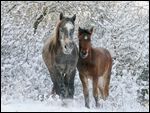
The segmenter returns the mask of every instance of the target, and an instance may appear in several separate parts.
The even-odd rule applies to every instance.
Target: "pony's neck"
[[[57,23],[57,26],[55,32],[55,39],[56,51],[57,53],[57,51],[60,47],[59,34],[59,29],[61,22],[61,21]]]
[[[59,41],[59,30],[61,22],[60,22],[58,23],[57,24],[57,25],[55,33],[55,37],[57,42]]]
[[[56,27],[53,35],[50,41],[49,51],[54,52],[52,53],[57,53],[57,51],[60,47],[59,36],[59,31],[60,21],[57,25],[57,27]]]
[[[90,63],[92,60],[92,47],[90,47],[88,52],[88,56],[87,57]]]

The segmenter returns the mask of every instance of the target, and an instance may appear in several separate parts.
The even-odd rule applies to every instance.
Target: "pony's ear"
[[[94,27],[91,27],[89,31],[91,35],[93,32]]]
[[[82,32],[82,28],[80,26],[78,29],[79,34],[80,33]]]
[[[62,11],[60,14],[60,19],[61,21],[64,17]]]
[[[79,27],[78,30],[78,35],[79,37],[82,33],[82,28]]]
[[[74,22],[76,18],[76,13],[72,18],[73,22]]]

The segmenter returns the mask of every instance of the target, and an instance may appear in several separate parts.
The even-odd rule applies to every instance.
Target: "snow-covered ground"
[[[100,104],[100,107],[98,108],[95,107],[95,103],[94,99],[92,95],[92,84],[91,80],[89,80],[89,84],[90,100],[90,109],[84,107],[84,99],[82,91],[81,92],[81,84],[79,83],[78,78],[79,80],[78,76],[76,76],[75,83],[76,86],[75,91],[75,95],[74,99],[70,100],[70,99],[62,101],[61,101],[57,95],[56,94],[53,98],[51,94],[46,100],[42,101],[36,101],[25,99],[24,98],[19,100],[17,99],[14,100],[14,99],[7,101],[3,101],[1,104],[2,111],[16,111],[14,112],[21,111],[32,111],[41,112],[46,111],[44,112],[53,111],[63,112],[67,111],[69,112],[73,111],[82,112],[87,111],[87,112],[91,111],[92,112],[96,111],[111,112],[136,112],[147,112],[149,111],[149,107],[148,104],[145,104],[145,106],[141,106],[140,103],[137,102],[136,97],[137,99],[137,95],[136,91],[138,87],[135,82],[135,80],[131,77],[126,77],[128,76],[117,78],[117,79],[112,76],[112,81],[110,87],[110,95],[106,101],[104,101],[101,99],[99,100]],[[79,84],[80,84],[80,85],[76,85]],[[127,82],[128,80],[128,84]]]
[[[54,100],[50,102],[23,102],[23,103],[21,102],[17,103],[19,102],[14,102],[10,104],[5,105],[1,105],[1,111],[4,112],[53,112],[51,111],[58,112],[56,111],[61,112],[99,112],[97,111],[104,112],[131,112],[129,111],[134,112],[148,112],[148,109],[143,108],[139,105],[134,106],[136,105],[135,104],[133,105],[126,105],[125,109],[123,106],[117,107],[116,107],[111,103],[107,102],[102,105],[98,108],[96,108],[94,107],[89,109],[84,107],[81,101],[81,103],[80,103],[75,100],[74,100],[70,102],[69,101],[69,105],[64,105],[66,106],[61,105],[61,102],[59,101],[54,101]]]

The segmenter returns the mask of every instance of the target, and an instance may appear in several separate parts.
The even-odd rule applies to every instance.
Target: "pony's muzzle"
[[[86,55],[87,51],[85,50],[81,50],[81,53],[84,55]]]
[[[68,43],[65,45],[66,50],[67,49],[73,49],[74,46],[72,42]]]
[[[67,54],[71,54],[72,51],[74,46],[74,43],[70,42],[70,43],[65,44],[64,48],[65,50],[66,55]]]
[[[88,55],[88,50],[81,50],[80,53],[80,55],[82,58],[86,58]]]

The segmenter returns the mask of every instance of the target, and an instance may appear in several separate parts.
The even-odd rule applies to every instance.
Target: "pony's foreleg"
[[[111,76],[109,72],[105,74],[103,78],[104,79],[103,88],[103,98],[105,101],[108,96],[109,94],[109,90],[110,76]]]
[[[56,93],[55,86],[53,85],[51,93],[53,95]]]
[[[98,78],[99,84],[99,93],[102,95],[100,96],[103,100],[104,97],[104,93],[103,95],[104,90],[103,92],[104,88],[103,84],[104,80],[102,75],[101,77]]]
[[[96,104],[96,107],[100,106],[99,105],[98,100],[98,93],[99,89],[98,82],[98,78],[94,78],[93,76],[93,96],[95,100]]]
[[[58,94],[59,96],[59,90],[58,83],[57,82],[53,82],[53,85],[51,93],[53,95]]]
[[[64,78],[64,74],[61,74],[59,80],[59,84],[58,82],[60,90],[60,95],[61,99],[65,98],[65,89]]]
[[[54,95],[56,94],[54,93],[59,94],[59,89],[57,84],[57,80],[56,82],[57,78],[55,78],[55,74],[51,73],[49,74],[52,76],[50,76],[53,83],[53,86],[51,92],[52,95]]]
[[[74,82],[76,71],[75,69],[69,76],[70,76],[68,82],[68,98],[73,98],[74,94]]]
[[[105,101],[109,94],[109,87],[111,75],[112,63],[112,59],[110,55],[108,67],[106,71],[103,76],[104,80],[104,85],[103,83],[104,88],[103,92],[104,96],[104,98],[103,98]]]
[[[90,108],[89,105],[89,97],[88,84],[88,80],[85,76],[80,74],[80,79],[82,83],[84,96],[85,102],[85,107]]]

